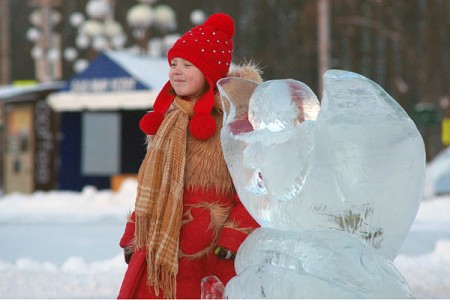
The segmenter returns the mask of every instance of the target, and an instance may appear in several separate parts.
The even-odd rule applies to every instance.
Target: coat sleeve
[[[133,211],[131,215],[128,217],[128,221],[127,221],[124,233],[119,243],[120,247],[125,248],[130,246],[134,243],[135,225],[135,212]]]
[[[253,218],[246,209],[240,200],[236,193],[235,196],[235,205],[231,212],[228,220],[223,227],[218,237],[217,245],[228,249],[236,253],[241,244],[245,239],[255,228],[259,227],[259,225]]]

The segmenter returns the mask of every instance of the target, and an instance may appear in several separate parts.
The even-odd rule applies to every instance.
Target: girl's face
[[[180,58],[175,58],[171,60],[171,65],[169,73],[169,80],[177,95],[194,99],[199,97],[204,91],[205,86],[206,82],[205,78],[200,70],[187,60]]]

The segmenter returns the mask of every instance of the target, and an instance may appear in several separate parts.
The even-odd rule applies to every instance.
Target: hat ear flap
[[[158,130],[163,120],[165,112],[166,113],[173,101],[174,97],[170,92],[172,88],[169,80],[164,86],[158,95],[153,106],[153,111],[146,114],[140,119],[139,125],[141,130],[148,135],[154,135]]]
[[[189,128],[191,133],[196,139],[205,140],[211,137],[215,133],[216,129],[216,122],[214,118],[211,114],[214,104],[214,85],[209,79],[208,82],[210,87],[207,92],[199,99],[197,101],[194,106],[194,114],[191,119],[189,124]]]
[[[213,108],[214,104],[214,91],[216,84],[211,79],[207,78],[206,79],[209,87],[205,93],[197,100],[194,106],[194,113],[199,113],[210,114]]]

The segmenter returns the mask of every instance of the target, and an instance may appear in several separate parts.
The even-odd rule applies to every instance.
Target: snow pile
[[[399,255],[395,261],[395,265],[403,275],[413,289],[415,297],[426,298],[442,297],[449,298],[450,296],[450,240],[442,240],[437,242],[436,249],[432,252],[424,255],[414,256]]]
[[[37,192],[31,195],[13,194],[6,195],[0,198],[0,243],[3,249],[0,255],[0,298],[113,298],[117,296],[126,267],[118,242],[123,231],[127,213],[133,208],[137,184],[135,180],[126,180],[117,193],[107,190],[98,191],[93,187],[85,187],[81,193],[64,191]]]
[[[133,208],[137,185],[135,180],[129,179],[124,181],[120,189],[117,193],[107,190],[97,191],[95,187],[87,186],[81,192],[61,191],[37,192],[26,197],[22,194],[16,193],[5,195],[0,202],[0,223],[8,223],[15,222],[19,223],[35,222],[49,222],[53,223],[64,222],[93,222],[101,220],[99,219],[118,218],[123,219],[124,215]]]
[[[450,298],[450,197],[438,197],[422,202],[415,221],[407,238],[405,243],[401,249],[399,254],[394,261],[395,265],[411,286],[416,298]]]
[[[122,278],[126,268],[122,255],[118,255],[110,259],[88,263],[82,257],[71,257],[60,267],[51,262],[39,262],[25,258],[17,260],[14,264],[0,261],[0,298],[9,298],[114,298],[118,294]]]

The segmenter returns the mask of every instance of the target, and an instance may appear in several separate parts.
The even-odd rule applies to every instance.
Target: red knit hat
[[[192,135],[198,139],[205,140],[212,136],[216,130],[216,124],[214,119],[210,114],[214,105],[214,92],[216,88],[216,82],[227,75],[231,63],[233,47],[232,38],[234,34],[234,20],[229,16],[222,13],[217,13],[210,16],[203,24],[193,28],[176,41],[172,48],[168,52],[168,59],[169,65],[173,58],[179,57],[189,61],[201,71],[209,84],[209,90],[195,103],[194,110],[194,114],[190,121],[189,128]],[[155,135],[162,122],[164,114],[165,114],[174,100],[174,96],[169,91],[173,89],[169,80],[160,92],[155,101],[153,108],[153,112],[148,113],[140,120],[140,129],[149,135]]]

